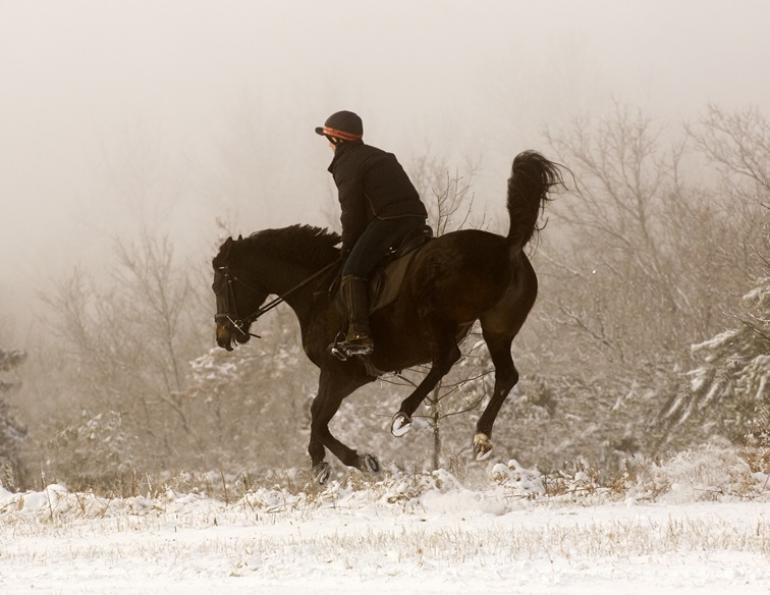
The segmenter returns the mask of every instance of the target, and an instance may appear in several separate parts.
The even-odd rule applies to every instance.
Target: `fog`
[[[332,111],[351,108],[363,117],[367,142],[395,152],[404,163],[426,152],[459,162],[468,157],[481,165],[473,186],[481,204],[502,212],[504,185],[512,155],[526,148],[548,149],[541,133],[547,127],[558,129],[579,114],[602,115],[616,101],[631,104],[673,126],[697,116],[710,101],[727,107],[770,106],[768,4],[744,0],[735,10],[717,1],[551,2],[384,2],[114,1],[0,1],[0,195],[2,218],[0,241],[0,325],[22,348],[38,325],[39,294],[77,267],[99,272],[116,238],[132,238],[147,230],[170,234],[180,256],[195,264],[208,258],[218,236],[217,217],[237,233],[297,222],[327,224],[334,194],[326,168],[332,154],[313,130]]]

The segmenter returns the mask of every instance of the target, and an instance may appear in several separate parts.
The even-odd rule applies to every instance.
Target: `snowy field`
[[[257,489],[228,504],[198,494],[177,494],[169,490],[163,497],[109,499],[69,492],[56,484],[42,491],[16,495],[0,489],[0,593],[374,593],[576,593],[770,593],[770,505],[763,501],[680,502],[689,493],[673,490],[652,502],[632,493],[613,499],[599,489],[578,497],[573,489],[557,497],[543,496],[540,480],[520,469],[495,466],[488,487],[468,489],[444,472],[420,476],[389,476],[378,481],[334,482],[322,490],[290,493],[287,489]]]

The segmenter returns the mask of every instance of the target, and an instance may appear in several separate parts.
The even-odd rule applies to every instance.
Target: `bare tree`
[[[650,455],[662,444],[672,445],[658,413],[689,390],[690,377],[685,374],[696,362],[689,345],[702,342],[729,326],[736,301],[754,284],[752,270],[758,272],[763,243],[770,234],[757,232],[767,219],[755,207],[763,202],[762,165],[767,158],[747,160],[758,179],[705,164],[693,135],[704,133],[698,126],[690,128],[690,137],[680,137],[636,110],[617,105],[615,111],[599,121],[578,119],[567,130],[547,135],[562,161],[575,173],[571,189],[551,205],[552,226],[534,260],[542,284],[533,322],[525,327],[522,341],[543,385],[518,403],[535,403],[538,391],[553,394],[556,407],[543,428],[592,428],[592,441],[572,434],[563,438],[588,460],[600,465],[609,460],[615,445],[631,444]],[[740,150],[730,134],[722,140],[735,149],[732,159],[724,148],[711,150],[725,163],[736,165]],[[534,449],[537,440],[523,432],[518,443]],[[544,458],[555,459],[543,440],[537,446]],[[695,432],[675,437],[680,445],[696,439]],[[763,131],[755,143],[754,154],[761,153]],[[764,130],[755,119],[751,127],[744,123],[738,128]],[[753,145],[743,139],[744,150]]]
[[[550,265],[548,273],[569,282],[569,302],[556,294],[551,323],[584,335],[596,352],[624,364],[660,350],[675,351],[692,341],[704,338],[719,324],[719,307],[735,295],[719,297],[736,277],[731,239],[742,232],[708,187],[685,183],[682,162],[687,153],[685,141],[680,139],[667,146],[663,140],[664,129],[639,112],[618,105],[612,115],[595,124],[579,119],[566,133],[548,135],[552,145],[575,172],[574,190],[552,210],[570,237],[567,249],[552,250],[544,256]]]
[[[21,383],[20,379],[14,375],[14,371],[26,360],[26,353],[18,351],[4,351],[0,349],[0,486],[15,488],[21,485],[24,473],[21,457],[22,444],[27,434],[26,428],[17,421],[3,395],[18,389]]]
[[[695,140],[698,148],[729,177],[727,184],[731,190],[748,198],[764,202],[770,193],[770,123],[758,109],[754,107],[741,111],[729,113],[714,105],[709,105],[705,114],[701,119],[697,127],[688,127],[689,132]],[[749,187],[744,186],[748,181]]]
[[[155,239],[145,236],[141,244],[133,246],[117,241],[118,268],[115,273],[119,286],[130,288],[131,296],[138,299],[129,300],[126,304],[128,310],[125,314],[133,317],[145,331],[144,336],[148,343],[153,343],[154,358],[152,364],[162,381],[163,391],[156,391],[157,398],[164,402],[175,413],[186,433],[193,433],[181,400],[185,385],[180,367],[186,363],[180,359],[179,348],[181,318],[190,300],[191,288],[186,276],[173,269],[173,250],[168,238]]]
[[[472,191],[472,182],[478,171],[478,165],[468,161],[464,168],[452,167],[446,160],[428,155],[423,155],[415,160],[409,167],[410,177],[412,181],[426,205],[429,215],[429,222],[433,228],[436,236],[467,227],[481,228],[485,227],[486,211],[476,212],[475,197]]]
[[[168,239],[146,236],[137,244],[117,243],[110,287],[101,288],[78,272],[59,285],[58,291],[47,300],[54,312],[53,323],[59,334],[65,361],[61,369],[53,373],[63,388],[58,392],[68,392],[75,411],[87,410],[83,423],[103,413],[115,412],[122,428],[133,437],[131,458],[143,460],[148,466],[162,465],[172,460],[200,458],[205,448],[186,396],[188,369],[187,364],[206,342],[188,274],[174,259],[173,249]],[[64,424],[79,423],[80,415],[72,415],[69,420],[61,419]]]
[[[665,439],[670,440],[675,433],[717,430],[737,442],[770,445],[770,359],[767,354],[770,349],[770,287],[768,283],[770,276],[770,124],[756,108],[730,113],[711,105],[697,125],[687,127],[695,144],[717,170],[724,208],[738,223],[741,232],[725,239],[724,251],[733,267],[743,271],[747,278],[755,278],[754,286],[743,298],[743,306],[729,308],[730,315],[725,325],[729,329],[693,346],[692,350],[701,360],[698,367],[690,372],[691,383],[688,390],[672,395],[660,411],[659,420],[666,428]]]
[[[411,169],[411,178],[426,204],[429,215],[429,221],[437,237],[466,227],[483,228],[486,220],[485,212],[476,213],[475,196],[472,192],[472,182],[478,167],[468,162],[464,171],[450,167],[445,160],[432,158],[427,155],[417,160]],[[432,430],[433,442],[432,464],[434,469],[440,468],[442,453],[442,431],[447,419],[478,408],[489,391],[483,380],[492,370],[480,371],[480,367],[489,368],[488,357],[475,354],[464,354],[455,368],[455,372],[442,379],[426,398],[428,414],[422,417],[427,420]],[[427,374],[427,368],[416,368],[419,375]],[[414,386],[418,384],[404,376],[405,383]]]
[[[764,276],[770,256],[770,123],[756,107],[730,113],[711,104],[697,125],[688,127],[688,131],[697,147],[717,169],[720,175],[721,191],[724,195],[723,207],[740,223],[741,233],[732,239],[733,250],[743,258],[732,263],[740,266],[747,276],[755,278]]]

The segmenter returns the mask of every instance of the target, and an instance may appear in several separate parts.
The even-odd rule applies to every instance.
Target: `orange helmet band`
[[[359,134],[355,134],[332,128],[328,127],[323,127],[323,135],[331,136],[345,140],[351,141],[360,140],[363,136]]]

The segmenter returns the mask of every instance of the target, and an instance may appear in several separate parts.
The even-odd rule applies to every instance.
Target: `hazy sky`
[[[26,321],[36,293],[80,264],[90,269],[104,264],[114,238],[132,236],[145,227],[171,233],[181,253],[199,261],[211,251],[217,215],[242,232],[300,221],[323,223],[322,209],[330,206],[329,149],[311,130],[333,111],[350,108],[363,116],[367,142],[396,152],[403,163],[427,150],[451,159],[476,158],[482,165],[475,188],[482,201],[502,213],[505,182],[512,155],[528,147],[546,150],[540,133],[546,125],[557,128],[579,113],[603,114],[614,99],[636,105],[673,126],[698,115],[709,101],[731,108],[757,104],[767,116],[770,106],[770,3],[759,1],[708,1],[378,1],[150,1],[0,0],[0,313],[0,321]]]

